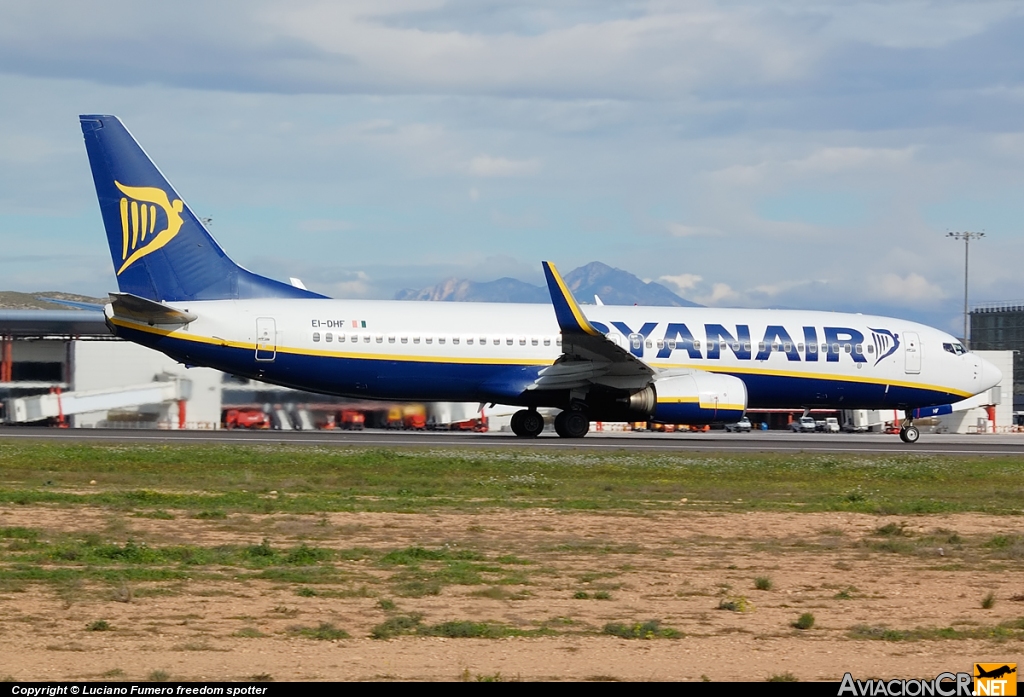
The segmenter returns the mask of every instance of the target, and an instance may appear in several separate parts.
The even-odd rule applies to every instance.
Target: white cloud
[[[921,275],[913,271],[903,277],[895,273],[888,273],[878,278],[869,280],[869,286],[877,288],[876,297],[896,298],[904,302],[915,302],[924,301],[933,302],[947,297],[945,291],[938,285],[929,281]]]
[[[518,160],[484,155],[479,155],[471,160],[469,167],[470,172],[476,176],[489,177],[518,177],[536,174],[541,168],[541,161],[535,158]]]
[[[667,282],[671,284],[677,288],[679,292],[684,294],[696,287],[703,279],[700,275],[686,273],[677,275],[665,275],[660,277],[659,280]]]

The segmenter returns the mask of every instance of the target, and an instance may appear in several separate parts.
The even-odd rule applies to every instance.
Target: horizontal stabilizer
[[[198,316],[157,302],[128,293],[110,293],[109,296],[113,310],[113,316],[150,325],[184,325],[196,320]]]

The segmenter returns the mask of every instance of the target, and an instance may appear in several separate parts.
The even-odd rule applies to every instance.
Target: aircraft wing
[[[543,261],[543,267],[562,339],[562,354],[553,365],[540,371],[537,379],[528,390],[569,389],[597,384],[620,389],[643,388],[650,382],[655,371],[628,351],[609,339],[589,322],[553,264]]]
[[[150,325],[184,325],[196,320],[197,316],[157,302],[128,293],[108,293],[112,310],[112,318],[119,318]]]

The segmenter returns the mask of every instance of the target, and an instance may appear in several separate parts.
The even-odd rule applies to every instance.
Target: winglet
[[[564,333],[587,334],[598,336],[602,335],[587,319],[569,290],[564,281],[553,264],[549,262],[542,262],[552,302],[560,329]]]

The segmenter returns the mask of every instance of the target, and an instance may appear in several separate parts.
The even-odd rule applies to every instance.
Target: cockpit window
[[[943,343],[943,349],[946,351],[958,356],[967,353],[967,351],[963,345],[958,342],[954,342],[952,343]]]

